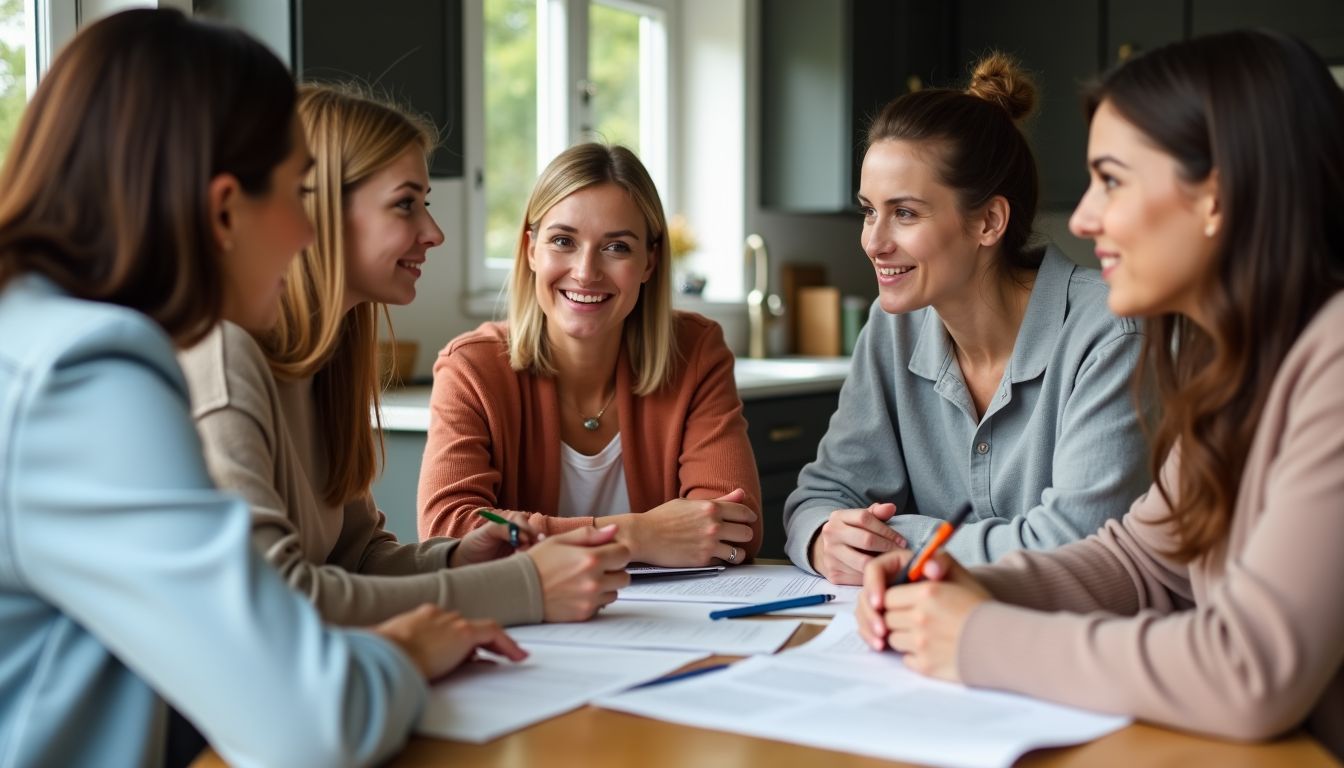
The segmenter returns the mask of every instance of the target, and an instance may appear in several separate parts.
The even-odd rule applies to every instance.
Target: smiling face
[[[879,289],[879,303],[886,313],[904,313],[964,296],[974,288],[974,278],[993,254],[982,247],[976,224],[963,216],[954,190],[938,180],[931,147],[901,140],[885,140],[874,143],[864,156],[858,199],[864,219],[860,243],[874,267]]]
[[[363,301],[400,305],[408,304],[415,298],[417,281],[428,250],[443,243],[444,235],[428,211],[429,182],[424,153],[418,146],[412,146],[391,163],[363,180],[346,196],[344,214],[346,257],[346,309]]]
[[[263,332],[271,328],[277,319],[286,272],[294,257],[313,240],[314,231],[303,202],[311,190],[305,186],[312,160],[303,134],[296,119],[291,130],[291,149],[287,157],[272,171],[268,191],[258,196],[247,195],[234,181],[216,179],[212,184],[231,185],[222,204],[227,215],[227,232],[222,233],[223,317],[253,332]]]
[[[586,187],[567,196],[546,212],[528,239],[528,265],[535,274],[535,297],[546,318],[547,337],[556,345],[618,342],[624,323],[639,299],[641,287],[653,273],[656,255],[649,247],[649,228],[632,197],[619,185],[607,183]]]
[[[1217,208],[1216,171],[1203,181],[1191,184],[1180,177],[1180,165],[1119,114],[1109,102],[1103,102],[1095,113],[1090,127],[1088,153],[1092,181],[1069,221],[1073,235],[1094,240],[1104,279],[1110,284],[1109,306],[1116,314],[1134,316],[1181,313],[1200,323],[1200,300],[1215,265],[1216,237],[1221,223]]]

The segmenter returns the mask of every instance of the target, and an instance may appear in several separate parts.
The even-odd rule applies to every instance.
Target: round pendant
[[[585,419],[582,423],[582,425],[586,430],[595,431],[599,428],[600,424],[597,418],[590,417]]]

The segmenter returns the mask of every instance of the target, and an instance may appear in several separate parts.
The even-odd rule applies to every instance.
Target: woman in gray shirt
[[[1130,385],[1142,340],[1136,322],[1109,314],[1105,286],[1096,271],[1075,266],[1053,247],[1028,248],[1038,194],[1037,174],[1030,147],[1014,122],[1032,111],[1036,89],[1010,58],[994,53],[977,65],[968,92],[934,89],[908,94],[885,106],[870,128],[860,187],[863,247],[875,270],[879,293],[855,352],[853,367],[815,461],[805,467],[784,509],[790,560],[837,583],[860,584],[864,565],[880,552],[917,546],[938,523],[969,502],[973,513],[946,548],[964,563],[985,563],[1016,549],[1047,549],[1082,538],[1120,514],[1148,484],[1145,443]]]

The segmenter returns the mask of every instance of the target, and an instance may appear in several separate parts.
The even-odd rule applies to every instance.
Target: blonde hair
[[[648,232],[646,244],[654,261],[654,268],[624,325],[623,334],[635,379],[634,395],[643,396],[653,393],[670,379],[678,359],[673,336],[669,259],[665,257],[666,217],[657,190],[644,166],[632,151],[622,146],[588,143],[574,146],[557,155],[540,175],[529,198],[519,237],[511,278],[508,311],[509,330],[508,347],[512,370],[550,376],[556,373],[545,331],[546,318],[536,299],[536,276],[528,262],[529,234],[535,235],[541,220],[555,205],[577,191],[609,182],[624,189],[643,215]]]
[[[410,148],[418,148],[428,157],[439,141],[434,125],[351,84],[307,84],[300,86],[297,110],[315,163],[312,173],[314,191],[306,204],[315,228],[315,240],[291,265],[276,327],[261,340],[275,375],[290,379],[312,376],[317,420],[329,433],[321,443],[328,469],[322,496],[336,506],[369,491],[384,450],[370,423],[370,409],[377,415],[380,389],[377,355],[379,309],[386,320],[386,307],[365,302],[344,313],[346,283],[345,198],[358,184],[396,160]]]

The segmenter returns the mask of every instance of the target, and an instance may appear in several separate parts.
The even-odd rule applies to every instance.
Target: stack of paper
[[[754,602],[755,595],[806,594],[807,584],[786,585],[791,578],[814,579],[790,567],[769,577],[745,577],[755,587],[742,587],[743,579],[711,572],[689,577],[664,576],[628,589],[664,596],[646,600],[620,600],[602,610],[594,619],[581,623],[544,624],[511,628],[509,632],[531,654],[527,660],[517,665],[505,661],[473,663],[434,687],[418,730],[437,737],[480,743],[576,708],[592,700],[663,676],[710,653],[745,655],[776,652],[800,625],[798,621],[712,621],[708,613],[721,605],[681,601],[674,595],[685,592],[712,595],[715,589],[703,587],[723,580],[730,592]]]
[[[429,701],[417,729],[421,734],[475,743],[481,743],[576,708],[600,696],[619,691],[666,674],[708,655],[703,653],[643,651],[607,649],[597,654],[588,649],[555,645],[526,645],[530,657],[519,663],[486,660],[474,661],[431,689]]]
[[[799,625],[799,621],[713,621],[707,616],[711,605],[619,600],[585,623],[544,624],[511,628],[509,632],[516,640],[530,647],[534,643],[672,650],[696,650],[728,655],[746,655],[774,652],[784,645]]]
[[[841,615],[812,643],[774,656],[756,656],[723,671],[605,697],[595,702],[600,706],[667,721],[882,758],[950,766],[1007,766],[1029,749],[1086,742],[1127,725],[1128,719],[1101,715],[1005,693],[977,690],[935,681],[907,670],[896,654],[869,652],[859,639],[853,617]]]

